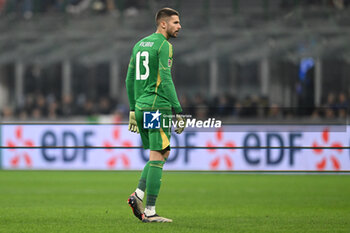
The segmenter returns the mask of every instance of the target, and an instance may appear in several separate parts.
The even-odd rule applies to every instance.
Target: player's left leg
[[[149,160],[150,165],[146,183],[147,195],[147,200],[143,222],[172,222],[172,220],[160,216],[156,214],[156,202],[159,192],[161,184],[161,180],[163,167],[165,161],[168,157],[170,153],[170,147],[168,147],[161,151],[155,151],[151,150],[150,155],[150,162]]]

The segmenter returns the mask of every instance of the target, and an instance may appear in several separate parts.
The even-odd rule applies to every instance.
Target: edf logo
[[[161,112],[160,114],[158,109],[156,112],[144,112],[144,117],[143,115],[144,122],[143,127],[146,129],[159,129],[161,124],[160,125],[160,120]]]

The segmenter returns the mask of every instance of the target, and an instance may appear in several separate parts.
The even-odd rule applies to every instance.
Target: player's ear
[[[163,19],[160,23],[160,25],[162,29],[166,29],[166,21],[164,20]]]

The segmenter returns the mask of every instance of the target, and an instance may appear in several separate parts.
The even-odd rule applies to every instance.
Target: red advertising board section
[[[272,126],[260,125],[225,126],[220,129],[209,132],[203,132],[188,130],[180,135],[173,134],[171,141],[173,147],[186,147],[179,149],[173,148],[171,154],[165,166],[165,170],[216,170],[257,171],[350,171],[350,126],[334,126],[276,125]],[[127,147],[141,147],[140,135],[129,133],[126,125],[2,125],[1,130],[1,161],[1,169],[13,169],[96,170],[141,170],[148,158],[149,151],[137,148],[133,150]],[[231,149],[224,149],[220,147],[228,147]],[[51,147],[44,149],[39,147]],[[113,147],[123,147],[122,149]]]

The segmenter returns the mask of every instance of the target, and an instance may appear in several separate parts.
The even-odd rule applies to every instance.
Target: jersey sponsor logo
[[[149,112],[144,112],[144,118],[143,116],[144,121],[143,124],[145,129],[159,129],[160,127],[160,120],[161,112],[160,114],[158,109],[155,113],[155,111]]]
[[[172,61],[169,57],[168,62],[168,67],[171,67],[172,63]]]
[[[153,47],[154,43],[155,42],[141,42],[140,45],[140,47]]]

